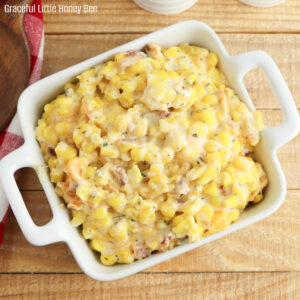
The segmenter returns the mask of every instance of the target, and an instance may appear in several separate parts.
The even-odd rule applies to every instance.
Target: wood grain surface
[[[300,30],[300,20],[299,16],[300,4],[299,0],[288,0],[279,6],[266,9],[251,7],[243,4],[238,0],[198,0],[196,5],[181,14],[162,16],[145,11],[140,8],[131,0],[87,0],[83,1],[79,0],[44,0],[42,3],[52,5],[78,5],[82,6],[86,4],[97,6],[99,11],[95,14],[81,14],[80,17],[75,14],[61,14],[59,12],[45,15],[46,33],[56,34],[67,33],[108,33],[150,32],[165,26],[186,20],[200,20],[206,23],[212,27],[218,32],[243,32],[250,33],[254,32],[265,33],[293,32],[298,33]]]
[[[18,274],[6,274],[0,275],[0,294],[5,295],[11,299],[73,299],[130,300],[134,299],[143,300],[156,300],[160,299],[169,300],[233,300],[240,299],[259,300],[298,299],[300,288],[299,284],[300,278],[300,274],[295,272],[285,272],[271,273],[267,272],[255,273],[248,273],[145,273],[140,273],[131,277],[112,282],[97,282],[81,274],[28,274],[24,275]],[[15,287],[7,292],[7,286]]]
[[[12,213],[10,213],[0,255],[0,298],[19,299],[164,299],[192,299],[199,300],[238,299],[257,300],[300,299],[300,180],[299,176],[300,154],[300,140],[299,136],[280,149],[278,155],[287,180],[288,192],[284,203],[278,211],[266,219],[223,238],[146,270],[136,275],[113,282],[100,283],[89,278],[81,272],[66,245],[62,243],[41,247],[32,246],[26,241]],[[84,4],[98,5],[98,14],[45,14],[45,49],[43,71],[43,77],[129,41],[137,38],[147,32],[184,20],[195,19],[204,21],[216,30],[228,51],[232,55],[258,49],[268,52],[278,65],[291,90],[298,108],[300,110],[300,86],[298,82],[300,75],[300,1],[288,0],[282,5],[269,9],[252,8],[242,4],[237,0],[198,0],[197,5],[182,14],[163,17],[143,11],[130,0],[85,0]],[[263,111],[265,124],[269,126],[275,126],[283,120],[277,103],[261,70],[254,70],[245,76],[245,84],[257,108]],[[27,206],[36,224],[43,225],[51,219],[51,211],[34,171],[30,169],[25,169],[20,172],[18,183]],[[43,4],[60,5],[83,5],[83,0],[44,0]]]

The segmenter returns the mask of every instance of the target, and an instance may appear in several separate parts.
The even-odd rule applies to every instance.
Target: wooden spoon
[[[21,93],[24,90],[28,83],[30,68],[30,48],[23,28],[24,14],[22,13],[5,13],[4,8],[5,5],[13,5],[22,6],[27,4],[28,0],[7,0],[0,3],[0,133],[4,130],[15,113],[18,100]]]

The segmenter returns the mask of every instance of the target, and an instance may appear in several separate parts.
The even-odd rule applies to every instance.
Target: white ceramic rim
[[[197,1],[198,0],[186,0],[182,2],[181,0],[173,1],[168,1],[161,3],[151,0],[133,0],[136,4],[147,11],[159,14],[164,14],[166,15],[171,14],[175,14],[180,13],[188,9],[194,5]]]
[[[239,0],[245,4],[252,6],[259,7],[270,7],[278,5],[284,2],[286,0]]]
[[[292,97],[286,84],[273,60],[264,51],[255,51],[235,56],[229,56],[222,43],[213,30],[204,23],[197,21],[186,21],[162,29],[99,55],[43,79],[28,87],[21,95],[18,105],[18,113],[25,140],[24,145],[7,155],[0,163],[0,178],[9,202],[22,231],[29,242],[35,245],[45,245],[62,241],[66,242],[78,264],[85,273],[96,280],[107,281],[119,279],[143,270],[178,255],[220,238],[230,233],[261,220],[276,211],[283,202],[286,192],[286,186],[285,179],[276,154],[277,149],[299,133],[300,125],[299,115]],[[210,49],[218,54],[221,66],[232,86],[248,106],[254,110],[253,104],[246,90],[242,80],[245,74],[250,70],[257,67],[263,68],[274,94],[278,101],[285,120],[278,126],[271,128],[265,128],[262,133],[262,138],[256,153],[259,160],[265,160],[264,166],[269,176],[269,186],[264,201],[244,212],[239,220],[224,231],[208,236],[196,243],[179,246],[167,252],[153,255],[145,259],[129,265],[117,265],[109,267],[104,266],[96,259],[79,232],[70,226],[68,210],[61,206],[62,202],[56,194],[47,174],[47,169],[34,134],[34,128],[37,120],[40,116],[44,104],[48,102],[62,90],[64,83],[72,79],[83,71],[99,63],[107,60],[119,52],[142,49],[149,42],[157,41],[166,47],[185,41],[201,46],[205,43],[205,47]],[[54,218],[44,226],[35,225],[26,207],[14,178],[15,171],[24,167],[31,167],[35,169],[47,196]],[[191,41],[199,37],[200,41]]]

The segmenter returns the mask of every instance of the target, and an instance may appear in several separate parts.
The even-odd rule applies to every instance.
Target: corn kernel
[[[254,164],[252,159],[247,157],[240,156],[236,157],[232,164],[239,170],[244,171],[246,172],[252,168],[253,164]]]
[[[262,113],[258,111],[254,111],[253,114],[254,118],[256,122],[256,124],[255,128],[259,131],[261,131],[263,128],[263,118]]]
[[[149,179],[148,186],[153,190],[157,192],[162,193],[168,192],[169,188],[168,187],[168,177],[164,176],[166,175],[160,174],[162,175],[156,175]]]
[[[107,207],[105,206],[101,206],[99,207],[93,212],[92,216],[97,219],[102,219],[106,217],[107,217]]]
[[[179,222],[172,230],[175,235],[179,238],[181,238],[187,235],[188,231],[194,227],[196,223],[195,224],[195,220],[193,216],[188,216],[190,217],[185,217],[184,216],[183,221]]]
[[[90,239],[97,233],[96,229],[91,226],[88,225],[87,227],[85,223],[83,223],[83,227],[82,232],[84,238],[86,239]]]
[[[203,193],[210,196],[217,196],[219,192],[218,186],[215,181],[211,181],[211,182],[205,185],[204,185],[203,189]]]
[[[209,165],[203,174],[199,179],[199,183],[204,184],[208,183],[209,182],[216,176],[218,172],[218,168],[214,165]]]
[[[219,100],[218,101],[218,97],[214,94],[210,94],[206,95],[203,99],[203,102],[209,105],[217,105]]]
[[[200,239],[203,235],[204,231],[204,227],[200,224],[198,224],[198,225],[191,229],[188,233],[188,237],[190,242],[196,242],[200,240]]]
[[[167,57],[175,58],[173,57],[175,57],[180,53],[180,49],[177,47],[171,47],[163,53],[165,54],[164,55]]]
[[[184,220],[184,216],[183,215],[179,215],[175,217],[174,217],[172,221],[173,226],[176,226]]]
[[[56,183],[63,181],[64,176],[64,172],[63,171],[59,169],[53,168],[52,170],[51,168],[50,174],[50,178],[51,182]]]
[[[139,161],[145,160],[144,159],[144,154],[141,148],[139,147],[133,147],[131,150],[131,157],[133,160],[138,162]]]
[[[215,197],[211,197],[209,202],[214,208],[218,208],[221,207],[221,198],[217,196]]]
[[[95,221],[98,221],[96,222],[97,226],[100,226],[98,227],[106,229],[108,228],[112,225],[113,221],[112,215],[109,212],[106,217],[103,218]]]
[[[217,57],[216,53],[212,52],[210,52],[207,57],[206,60],[207,58],[207,65],[211,68],[215,67],[217,65],[218,61],[218,55]]]
[[[102,263],[104,264],[102,265],[108,265],[106,266],[113,265],[117,262],[117,259],[115,255],[113,254],[101,254],[100,258]]]
[[[125,209],[126,202],[126,198],[125,198],[124,194],[118,193],[112,193],[107,200],[110,206],[114,208],[116,211],[121,212]]]
[[[114,125],[117,130],[122,131],[123,131],[123,132],[127,130],[128,125],[129,121],[128,116],[126,114],[122,114],[122,115],[117,116],[115,120],[114,121]]]
[[[109,232],[112,237],[117,241],[121,241],[126,239],[128,235],[127,224],[127,222],[125,221],[120,221],[115,225],[110,228]]]
[[[200,210],[202,203],[202,202],[200,198],[189,201],[187,201],[183,207],[182,210],[185,215],[193,215],[198,214],[196,213]]]
[[[119,258],[119,262],[122,263],[132,263],[134,260],[134,256],[132,254],[129,249],[122,249],[118,251],[117,254]]]
[[[230,135],[225,131],[224,130],[218,133],[218,138],[219,138],[222,145],[226,147],[227,146],[230,144],[231,138],[230,140]]]
[[[155,213],[155,212],[151,207],[149,208],[145,208],[141,210],[139,216],[139,220],[142,224],[146,225],[150,225],[154,223],[156,218]]]
[[[237,220],[240,214],[239,210],[237,209],[234,210],[229,213],[229,215],[230,219],[234,222]]]
[[[214,212],[213,208],[209,205],[208,204],[204,204],[201,208],[199,212],[195,216],[197,223],[206,222],[212,221],[211,220],[213,216]]]
[[[135,132],[135,135],[139,137],[142,137],[146,135],[148,127],[148,120],[145,118],[143,118],[138,120]]]
[[[208,109],[203,110],[194,114],[193,114],[192,118],[195,120],[199,120],[206,124],[206,125],[210,126],[214,126],[216,123],[216,119],[215,115],[214,110],[208,108]]]
[[[224,201],[224,207],[229,208],[233,208],[237,207],[238,204],[238,200],[236,196],[231,196],[227,197]]]
[[[226,187],[230,186],[233,182],[232,175],[231,177],[230,173],[226,172],[224,172],[221,174],[222,178],[222,183],[224,187]]]
[[[57,135],[60,136],[68,135],[66,134],[69,132],[70,128],[71,127],[69,123],[65,122],[58,122],[55,126],[55,130]]]
[[[263,196],[262,192],[261,192],[257,194],[254,199],[253,202],[256,203],[260,202],[263,198]]]
[[[100,239],[92,239],[90,244],[92,249],[96,251],[100,252],[104,251],[106,247],[105,248],[105,243]]]
[[[206,151],[211,153],[219,151],[218,150],[218,144],[214,141],[208,141],[205,145],[204,147]]]
[[[206,168],[205,166],[200,166],[202,167],[196,166],[192,168],[186,175],[187,179],[190,181],[192,181],[197,179],[202,176],[203,173],[205,172]]]
[[[43,136],[47,142],[48,141],[51,145],[56,145],[58,141],[58,138],[56,134],[55,128],[52,126],[47,126],[43,131]]]
[[[101,150],[101,154],[104,156],[106,156],[110,158],[117,158],[119,157],[119,153],[118,149],[112,147],[106,146],[107,147],[102,147]]]
[[[55,150],[56,153],[58,157],[62,157],[63,159],[68,160],[76,156],[77,154],[77,150],[74,148],[70,146],[64,142],[59,142],[56,147]]]
[[[154,240],[155,241],[148,241],[146,242],[146,246],[152,250],[153,251],[157,249],[158,249],[158,241]]]
[[[76,212],[73,217],[71,221],[71,225],[74,227],[77,227],[84,223],[86,217],[85,213],[81,210],[80,210]]]
[[[174,153],[173,149],[169,147],[166,147],[161,150],[162,158],[163,163],[167,163],[172,161],[174,157]]]
[[[140,183],[142,181],[143,177],[141,174],[139,167],[137,165],[133,165],[133,167],[129,170],[128,171],[129,183],[134,185]]]
[[[93,188],[89,185],[83,183],[79,185],[76,189],[76,194],[81,200],[86,201],[89,197],[91,192],[91,188]]]
[[[173,201],[165,201],[160,203],[159,208],[163,216],[168,220],[174,217],[174,216],[176,212],[176,203]]]
[[[132,143],[128,142],[123,142],[119,144],[119,148],[121,152],[125,153],[132,149],[133,145]]]
[[[219,212],[215,212],[212,221],[212,225],[209,230],[210,232],[211,233],[212,233],[224,230],[228,227],[231,222],[231,221],[226,211],[217,211]]]

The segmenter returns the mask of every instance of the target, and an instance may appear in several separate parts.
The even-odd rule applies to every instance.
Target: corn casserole
[[[259,133],[263,127],[263,118],[259,111],[250,111],[229,86],[225,77],[218,65],[218,55],[204,48],[183,44],[165,49],[154,43],[146,44],[145,52],[132,51],[118,54],[112,59],[80,74],[75,82],[66,84],[64,93],[46,105],[36,128],[36,136],[45,160],[49,168],[51,181],[55,184],[57,194],[63,198],[72,216],[71,224],[82,229],[82,236],[88,240],[91,248],[99,253],[102,264],[128,263],[145,258],[155,252],[163,252],[188,242],[196,242],[204,236],[223,230],[236,221],[249,202],[257,203],[263,199],[263,189],[267,184],[267,177],[260,163],[254,160],[253,151],[260,139]]]

